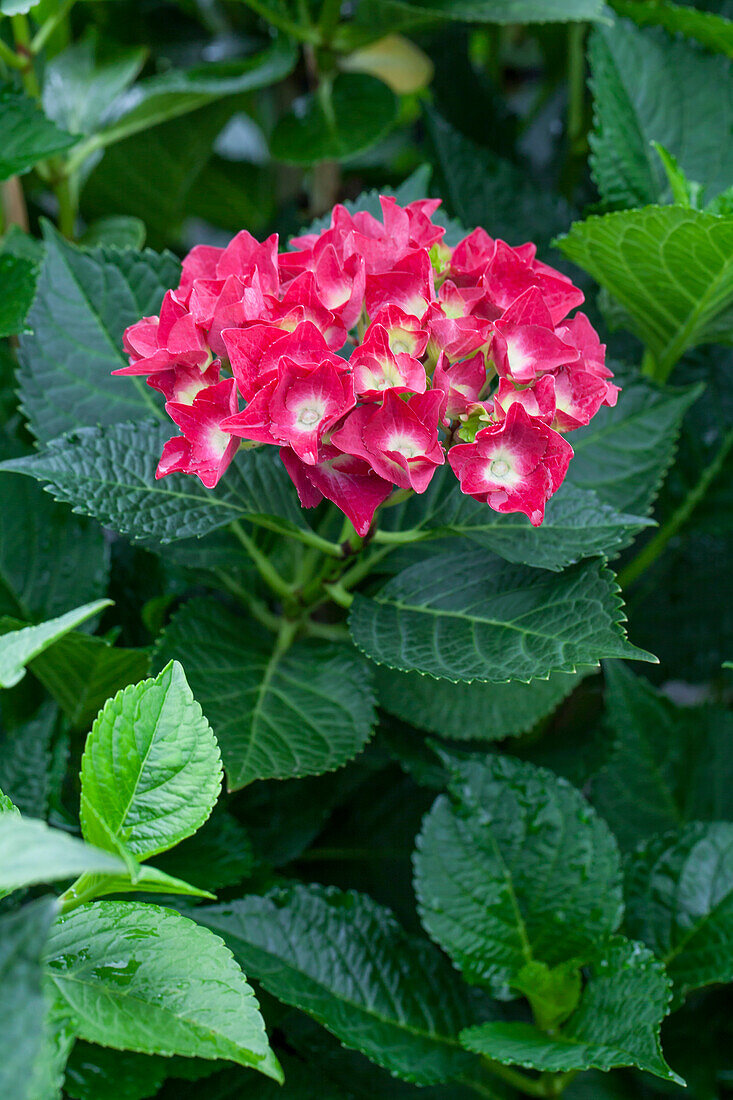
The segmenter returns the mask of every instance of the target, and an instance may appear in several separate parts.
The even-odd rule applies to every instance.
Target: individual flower
[[[423,393],[427,384],[426,371],[420,360],[405,352],[393,352],[387,330],[378,324],[371,324],[362,344],[355,349],[349,360],[349,366],[353,374],[355,392],[367,400],[379,398],[386,389],[393,389],[397,392]]]
[[[433,386],[443,394],[444,401],[441,407],[441,419],[453,420],[466,415],[470,407],[479,401],[487,380],[487,370],[484,354],[480,353],[470,358],[454,364],[449,364],[444,353],[440,354],[433,376]]]
[[[501,378],[497,390],[493,396],[493,412],[498,421],[504,420],[511,406],[516,403],[521,404],[530,416],[539,419],[548,424],[552,424],[555,416],[556,406],[555,379],[552,375],[543,375],[531,386],[517,387],[507,378]]]
[[[428,253],[423,250],[415,250],[407,253],[388,271],[373,275],[367,274],[365,297],[367,313],[371,316],[382,306],[397,306],[410,316],[422,318],[434,296],[434,274]]]
[[[174,472],[195,474],[207,488],[213,488],[228,468],[240,443],[221,427],[223,421],[237,411],[237,388],[232,378],[226,378],[198,393],[190,404],[174,401],[166,402],[166,411],[184,434],[173,438],[166,443],[156,471],[156,479]]]
[[[455,445],[448,453],[448,460],[460,483],[462,491],[501,513],[520,511],[527,515],[534,527],[543,521],[546,502],[563,481],[573,452],[566,440],[541,421],[529,416],[522,404],[514,403],[510,407],[505,419],[478,432],[474,442]]]
[[[494,324],[494,334],[491,345],[491,355],[499,375],[510,378],[519,383],[528,383],[539,375],[576,361],[580,355],[573,344],[565,343],[555,332],[550,312],[540,291],[531,286],[517,297]]]
[[[177,366],[190,366],[205,369],[212,360],[212,354],[207,344],[203,330],[196,323],[186,307],[177,301],[170,290],[164,297],[159,316],[147,317],[126,329],[122,340],[130,360],[129,365],[111,372],[120,375],[148,375],[158,371],[167,371]]]

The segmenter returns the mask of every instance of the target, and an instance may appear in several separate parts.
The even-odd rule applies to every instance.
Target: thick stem
[[[247,533],[237,520],[230,524],[230,529],[246,551],[266,585],[277,595],[283,598],[290,598],[293,593],[293,588],[274,568],[267,557],[259,548],[256,543]]]
[[[323,43],[327,45],[331,42],[340,20],[342,0],[322,0],[322,4],[319,17],[318,23]]]
[[[27,207],[21,181],[17,175],[7,180],[3,185],[2,199],[5,227],[8,228],[14,224],[25,232],[28,232],[29,224]]]
[[[489,1072],[512,1087],[529,1096],[545,1098],[548,1094],[544,1083],[539,1079],[531,1078],[522,1072],[505,1065],[485,1056],[482,1056],[482,1063]]]
[[[70,179],[66,176],[62,176],[54,186],[54,192],[56,196],[59,208],[58,215],[58,227],[62,236],[69,240],[73,240],[75,235],[76,221],[76,209]]]
[[[21,71],[21,78],[26,91],[33,99],[40,100],[41,90],[37,77],[32,64],[32,52],[29,22],[24,14],[11,15],[11,25],[16,46],[16,53],[25,61]]]

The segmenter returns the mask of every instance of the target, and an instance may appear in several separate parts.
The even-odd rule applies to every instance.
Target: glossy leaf
[[[221,787],[221,757],[211,728],[188,684],[181,665],[170,661],[157,677],[127,687],[106,703],[92,727],[81,762],[81,823],[85,839],[103,848],[121,844],[139,860],[168,849],[196,831],[208,819]]]
[[[369,665],[352,647],[312,640],[298,642],[283,652],[254,623],[212,601],[195,600],[185,606],[166,629],[156,652],[157,665],[172,659],[180,660],[189,671],[193,690],[210,719],[222,751],[230,789],[237,789],[257,779],[294,777],[331,771],[356,755],[368,741],[376,721]]]
[[[26,667],[32,660],[69,632],[111,604],[110,600],[99,600],[74,609],[59,617],[47,621],[35,626],[28,626],[5,633],[0,638],[0,688],[13,687],[23,679]]]
[[[0,300],[0,337],[6,337],[27,331],[26,318],[34,298],[38,276],[38,267],[26,258],[14,255],[3,249],[0,253],[0,283],[3,288],[3,294]]]
[[[439,796],[424,822],[415,857],[415,884],[423,925],[470,981],[487,986],[497,997],[517,996],[521,972],[529,964],[540,961],[551,967],[574,960],[578,966],[594,957],[598,944],[618,927],[623,912],[619,853],[614,839],[605,823],[595,815],[578,790],[548,771],[506,756],[446,756],[451,775],[451,796]]]
[[[659,1038],[659,1027],[668,1010],[669,984],[662,967],[642,945],[618,938],[611,940],[603,957],[593,965],[578,1009],[561,1030],[548,1035],[533,1024],[508,1022],[491,1022],[463,1031],[461,1038],[467,1048],[505,1064],[515,1064],[552,1073],[598,1068],[603,1070],[631,1065],[678,1084],[685,1084],[668,1066],[662,1055]]]
[[[424,1085],[458,1076],[472,1061],[460,1049],[455,1035],[469,1017],[466,996],[443,959],[429,943],[407,936],[388,911],[366,896],[315,885],[296,885],[282,888],[265,897],[252,896],[218,906],[198,908],[194,916],[223,936],[244,968],[277,998],[308,1013],[335,1034],[344,1045],[357,1049],[396,1076]]]
[[[51,742],[58,716],[57,708],[47,700],[29,719],[9,725],[7,721],[0,721],[0,788],[10,797],[21,812],[30,816],[41,818],[47,815],[50,782],[51,758]]]
[[[127,865],[117,856],[86,843],[59,829],[52,829],[42,821],[13,814],[2,814],[0,818],[0,892],[7,892],[26,886],[71,879],[85,872],[113,874],[126,877]]]
[[[0,181],[27,172],[38,162],[54,156],[74,146],[78,139],[58,127],[43,114],[29,97],[16,91],[8,84],[0,84]]]
[[[436,17],[470,22],[507,23],[544,23],[556,21],[595,20],[601,16],[603,5],[601,0],[398,0],[397,6],[432,15]]]
[[[54,927],[45,952],[45,969],[50,981],[75,1015],[77,1035],[91,1042],[148,1053],[231,1060],[282,1081],[280,1068],[270,1049],[256,999],[244,976],[219,938],[178,913],[152,905],[105,901],[82,907],[62,917]]]
[[[660,26],[672,34],[680,34],[695,40],[711,50],[733,57],[733,20],[722,14],[698,10],[685,4],[673,3],[669,0],[647,0],[641,5],[633,0],[611,0],[612,7],[621,15],[633,20],[639,26]]]
[[[88,134],[95,131],[121,95],[136,78],[145,62],[147,51],[142,47],[117,51],[97,61],[94,39],[89,38],[73,44],[51,58],[44,70],[42,102],[45,113],[58,125],[75,134]]]
[[[494,561],[483,551],[471,549],[447,552],[405,569],[372,597],[356,595],[348,622],[356,644],[375,661],[405,671],[415,670],[441,679],[500,682],[512,679],[526,681],[546,677],[553,671],[575,672],[579,665],[594,665],[605,655],[650,660],[655,659],[630,644],[624,634],[619,600],[611,574],[596,562],[573,567],[558,576]]]

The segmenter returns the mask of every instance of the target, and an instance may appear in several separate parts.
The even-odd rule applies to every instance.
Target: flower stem
[[[256,543],[247,533],[238,521],[234,521],[229,525],[232,532],[247,552],[265,584],[276,594],[284,598],[291,598],[293,590],[292,586],[282,578],[272,565],[267,557],[259,548]]]
[[[489,1072],[512,1087],[530,1096],[543,1098],[553,1094],[548,1093],[545,1082],[538,1078],[531,1078],[524,1073],[509,1066],[504,1065],[486,1056],[482,1056],[482,1063]]]

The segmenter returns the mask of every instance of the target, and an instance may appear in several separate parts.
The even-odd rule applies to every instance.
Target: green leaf
[[[733,169],[733,154],[728,143],[719,142],[719,133],[729,133],[733,124],[733,78],[727,58],[711,56],[678,39],[672,39],[662,32],[641,31],[625,20],[616,20],[612,25],[595,29],[589,47],[594,97],[595,130],[591,135],[591,169],[604,201],[615,205],[639,206],[671,199],[670,189],[663,168],[652,147],[653,140],[661,144],[675,157],[686,176],[705,185],[706,197],[711,198],[730,186]],[[651,8],[647,3],[632,5],[639,10]]]
[[[503,684],[455,684],[414,673],[405,673],[378,666],[376,677],[379,705],[390,713],[415,726],[454,740],[494,741],[524,733],[549,714],[572,692],[585,674],[552,673],[547,680],[536,680],[529,684],[514,682]]]
[[[28,331],[25,322],[34,298],[38,276],[38,268],[34,263],[25,258],[17,256],[4,249],[0,253],[0,285],[2,289],[2,298],[0,302],[0,337],[5,337]]]
[[[313,640],[299,641],[284,652],[252,622],[212,601],[192,600],[173,618],[157,646],[156,665],[177,658],[190,670],[192,689],[209,717],[221,747],[230,790],[239,789],[256,779],[293,777],[323,773],[341,766],[363,749],[376,723],[369,665],[352,647]]]
[[[0,688],[13,687],[24,678],[26,665],[67,633],[111,604],[111,600],[98,600],[75,609],[59,617],[47,621],[36,626],[30,626],[4,634],[0,639]]]
[[[45,897],[0,917],[0,1017],[4,1021],[0,1036],[0,1095],[15,1100],[40,1100],[31,1091],[32,1077],[43,1046],[43,1030],[39,1023],[45,1018],[47,1009],[42,987],[41,957],[50,928],[56,914],[56,900],[52,897]]]
[[[309,93],[294,104],[293,108],[279,119],[272,134],[270,148],[273,158],[291,164],[308,165],[326,160],[344,160],[370,147],[384,135],[397,117],[398,102],[394,94],[382,81],[366,74],[341,73],[331,85],[323,84],[319,93]]]
[[[123,330],[142,316],[156,314],[166,289],[178,283],[179,263],[171,254],[99,248],[92,251],[73,246],[48,227],[46,231],[46,254],[33,306],[27,318],[32,334],[21,337],[19,380],[22,405],[36,439],[46,441],[65,431],[92,424],[108,425],[126,419],[155,415],[160,408],[151,389],[143,381],[111,376],[111,372],[127,364],[122,347]]]
[[[40,1050],[33,1067],[33,1073],[30,1084],[30,1100],[59,1100],[62,1094],[65,1066],[75,1040],[73,1022],[67,1007],[57,999],[53,1000],[47,988],[45,992],[46,1006],[46,1013],[41,1026],[42,1037]]]
[[[674,457],[676,441],[682,420],[689,407],[701,395],[702,387],[696,386],[683,390],[662,389],[642,379],[637,379],[625,385],[615,408],[602,408],[589,426],[573,432],[572,439],[575,454],[570,466],[567,480],[578,487],[593,490],[602,501],[623,512],[644,515],[649,512],[664,477]]]
[[[101,638],[80,633],[67,635],[51,648],[32,662],[31,670],[61,706],[75,730],[86,731],[106,701],[116,694],[118,690],[143,678],[148,670],[149,651],[141,649],[130,649],[113,646]]]
[[[442,18],[456,20],[505,24],[559,22],[585,20],[597,20],[602,16],[603,6],[602,0],[398,0],[395,6]]]
[[[10,727],[5,720],[0,723],[0,788],[10,797],[21,812],[34,817],[45,817],[48,809],[49,777],[51,766],[51,742],[57,719],[57,709],[49,702],[45,702],[31,718]]]
[[[696,40],[709,49],[733,57],[733,21],[721,14],[705,11],[699,11],[692,7],[669,2],[669,0],[646,0],[642,5],[634,0],[611,0],[611,4],[617,13],[632,20],[639,26],[660,26],[672,34],[680,34]]]
[[[613,829],[623,849],[631,849],[642,838],[677,827],[689,821],[722,819],[733,816],[733,760],[729,751],[733,736],[733,716],[726,708],[711,706],[679,707],[655,690],[644,678],[636,676],[621,664],[613,662],[605,668],[607,721],[614,735],[613,751],[608,761],[592,781],[592,801]]]
[[[7,814],[14,814],[18,816],[19,812],[9,797],[0,790],[0,816]]]
[[[142,80],[118,99],[112,112],[113,116],[93,140],[93,147],[105,146],[211,103],[223,97],[251,92],[279,82],[291,73],[298,61],[298,52],[290,41],[281,36],[264,51],[242,60],[228,60],[201,64],[188,69],[177,69]]]
[[[471,982],[482,984],[503,999],[517,994],[517,981],[526,965],[542,961],[552,968],[572,960],[577,966],[593,957],[598,944],[618,927],[623,910],[619,853],[611,831],[567,781],[542,768],[507,756],[443,756],[452,774],[451,796],[439,796],[425,820],[415,854],[415,887],[424,926]]]
[[[145,62],[147,52],[144,47],[120,50],[105,57],[104,61],[97,62],[95,40],[90,37],[73,44],[54,56],[44,68],[42,103],[46,115],[58,125],[75,134],[89,134],[97,129],[118,98],[136,78]]]
[[[38,162],[58,154],[76,144],[78,139],[73,135],[61,130],[43,114],[29,97],[16,91],[8,84],[0,84],[0,177],[1,181],[28,171]]]
[[[677,360],[690,347],[710,343],[730,343],[733,339],[733,217],[721,217],[688,208],[652,206],[593,217],[574,224],[567,235],[556,242],[566,256],[590,273],[592,277],[617,298],[629,315],[629,325],[654,356],[657,377],[665,381]]]
[[[155,1096],[173,1067],[168,1059],[131,1052],[122,1052],[101,1046],[89,1044],[80,1039],[75,1045],[68,1062],[64,1083],[64,1092],[74,1100],[143,1100]]]
[[[613,575],[598,562],[584,563],[557,575],[492,560],[482,550],[449,551],[407,568],[391,580],[373,598],[356,594],[348,622],[356,644],[377,663],[450,680],[497,682],[546,678],[552,672],[575,672],[580,665],[595,666],[602,657],[614,656],[653,661],[653,657],[629,644],[621,625],[623,618]]]
[[[438,952],[426,942],[407,936],[388,911],[366,896],[311,884],[283,887],[264,897],[252,896],[218,906],[197,908],[194,917],[222,935],[248,973],[253,974],[268,992],[314,1017],[345,1045],[358,1050],[396,1076],[423,1086],[455,1077],[471,1064],[460,1049],[455,1035],[468,1019],[467,996]]]
[[[139,218],[126,215],[110,215],[97,219],[89,226],[80,239],[80,243],[87,248],[94,248],[101,246],[108,248],[132,249],[141,250],[144,246],[146,235],[145,223]]]
[[[269,1046],[256,999],[239,968],[219,938],[178,913],[147,904],[104,901],[82,907],[62,917],[53,928],[46,951],[45,965],[47,976],[75,1015],[77,1034],[88,1041],[138,1052],[231,1060],[282,1081],[281,1070]]]
[[[550,1034],[531,1024],[497,1021],[469,1028],[460,1036],[466,1048],[505,1064],[516,1064],[553,1073],[596,1068],[605,1070],[630,1065],[681,1085],[685,1084],[666,1064],[660,1048],[659,1027],[668,1010],[670,987],[662,966],[639,944],[615,936],[602,957],[594,963],[578,1009],[560,1031]]]
[[[76,603],[87,603],[106,594],[109,570],[109,549],[101,529],[94,523],[74,516],[68,507],[54,503],[42,489],[28,480],[0,474],[0,612],[27,621],[37,621],[58,615]]]
[[[132,869],[128,866],[124,874],[99,873],[92,871],[82,873],[67,892],[69,896],[79,902],[112,894],[141,892],[147,894],[157,894],[191,896],[213,900],[215,895],[206,890],[149,865],[134,867],[134,878]],[[127,854],[120,849],[121,856]]]
[[[46,483],[54,499],[71,503],[75,511],[90,515],[107,527],[138,540],[165,543],[180,539],[202,536],[237,519],[251,517],[281,532],[308,528],[292,484],[274,448],[240,451],[231,468],[215,490],[207,490],[195,476],[173,474],[156,481],[155,471],[164,443],[171,434],[172,426],[142,423],[83,429],[50,442],[42,452],[3,463],[0,468],[30,475]]]
[[[215,812],[206,824],[194,835],[163,855],[158,862],[166,872],[194,880],[197,886],[213,891],[237,884],[252,874],[255,864],[255,858],[249,834],[232,814]]]
[[[126,876],[126,865],[118,856],[94,847],[60,830],[51,828],[42,821],[3,813],[0,817],[0,891],[8,892],[26,886],[71,879],[85,872]]]
[[[220,755],[212,730],[186,681],[181,665],[170,661],[157,677],[126,688],[107,702],[92,727],[81,762],[81,821],[84,838],[100,847],[109,848],[111,835],[139,860],[168,849],[195,832],[208,819],[221,787]]]
[[[663,962],[674,985],[678,1005],[691,990],[714,983],[725,983],[733,980],[733,824],[721,821],[708,823],[696,822],[687,824],[678,832],[651,838],[633,853],[627,866],[626,888],[627,904],[626,926],[630,935],[644,941]]]

